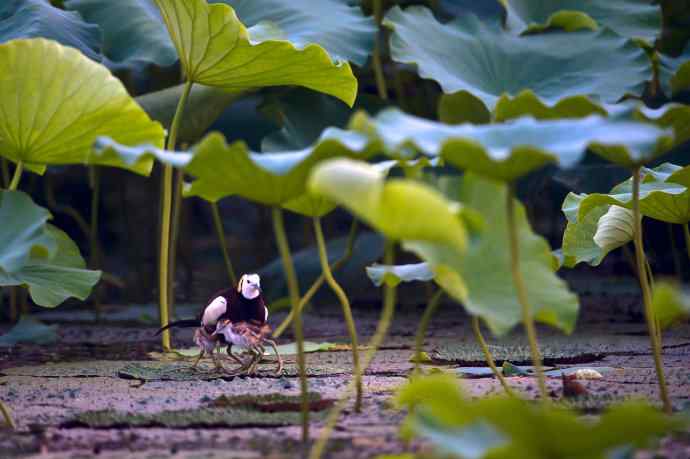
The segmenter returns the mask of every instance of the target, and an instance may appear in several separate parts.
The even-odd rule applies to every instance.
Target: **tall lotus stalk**
[[[507,186],[506,197],[506,210],[510,251],[511,270],[518,301],[521,305],[522,319],[525,328],[529,343],[530,351],[537,379],[540,396],[544,401],[548,400],[548,395],[538,343],[535,323],[528,297],[525,283],[520,266],[520,250],[519,245],[518,230],[515,217],[515,199],[514,186]]]
[[[424,340],[431,320],[437,309],[443,294],[443,290],[439,290],[433,294],[433,295],[428,302],[419,324],[415,337],[414,368],[413,372],[416,374],[420,372],[420,364],[422,360],[422,349]]]
[[[501,371],[497,367],[494,359],[490,351],[481,331],[480,324],[478,316],[472,316],[472,327],[474,335],[480,346],[484,355],[486,361],[493,373],[509,396],[514,396],[514,394]]]
[[[356,328],[351,309],[349,300],[345,292],[335,279],[329,265],[326,245],[321,224],[321,217],[314,217],[313,222],[323,275],[331,288],[340,301],[350,337],[352,349],[353,369],[356,388],[356,394],[355,411],[360,412],[362,401],[362,376],[359,359],[358,340]]]
[[[657,376],[661,401],[665,412],[672,413],[672,405],[669,396],[666,384],[661,353],[661,343],[652,307],[652,291],[647,273],[647,268],[645,263],[646,257],[644,249],[639,199],[640,189],[640,167],[633,168],[632,206],[635,229],[634,234],[635,258],[637,266],[637,272],[642,292],[645,315]]]
[[[298,281],[291,255],[288,241],[285,229],[282,211],[280,207],[273,207],[272,212],[273,225],[276,241],[282,260],[289,296],[294,317],[292,321],[293,329],[297,346],[297,360],[300,383],[301,399],[302,439],[305,445],[309,438],[309,412],[308,385],[306,377],[306,365],[304,351],[304,340],[301,316],[297,309],[300,297]]]
[[[396,287],[385,283],[383,297],[383,308],[375,331],[369,343],[369,348],[362,361],[362,371],[366,370],[386,336],[390,327],[394,313],[396,297]],[[340,415],[347,405],[348,400],[356,389],[356,381],[352,379],[339,400],[329,413],[323,431],[310,452],[309,459],[320,459],[324,452],[326,445],[331,434]],[[384,253],[384,265],[393,265],[394,251],[394,247],[392,241],[386,241]]]
[[[165,327],[169,322],[169,259],[171,228],[172,200],[173,166],[167,163],[163,165],[161,207],[161,226],[159,272],[159,308],[161,325]],[[170,131],[166,140],[165,150],[173,151],[176,145],[177,135],[187,99],[193,85],[193,81],[187,80],[181,97],[178,102],[177,108],[171,124]],[[168,351],[172,349],[169,329],[162,332],[162,345],[164,350]]]

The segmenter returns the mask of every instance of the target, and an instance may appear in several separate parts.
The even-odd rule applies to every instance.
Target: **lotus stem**
[[[174,317],[175,295],[174,291],[176,274],[176,264],[180,227],[180,221],[182,213],[182,188],[184,173],[180,168],[175,171],[173,182],[173,189],[171,227],[171,235],[169,261],[168,286],[168,296],[169,300],[168,305],[168,313],[170,317]]]
[[[16,164],[16,165],[13,176],[8,189],[12,191],[17,189],[20,182],[21,176],[24,168],[23,161],[19,160]]]
[[[366,370],[375,356],[378,349],[387,335],[395,311],[396,291],[396,287],[386,284],[385,283],[383,297],[383,307],[377,327],[369,343],[369,349],[364,356],[362,363],[362,371]],[[356,389],[356,382],[352,379],[346,387],[343,394],[328,414],[324,427],[318,439],[309,454],[309,459],[320,459],[324,452],[326,445],[331,434],[340,415],[345,408],[349,399]],[[384,264],[388,265],[392,265],[394,261],[394,247],[392,242],[386,241],[384,252]]]
[[[527,293],[526,287],[520,266],[520,252],[517,223],[515,217],[516,200],[513,185],[508,185],[506,195],[506,206],[510,251],[510,257],[512,276],[518,299],[521,306],[523,323],[525,328],[529,343],[531,355],[537,378],[538,386],[540,395],[544,402],[548,401],[548,395],[537,338],[536,329]]]
[[[421,357],[423,344],[431,319],[435,313],[440,303],[440,300],[443,294],[443,290],[439,288],[431,297],[428,302],[418,327],[415,338],[414,366],[413,373],[418,374],[420,370]]]
[[[356,390],[355,412],[361,412],[362,398],[362,375],[360,367],[357,332],[348,297],[342,288],[335,279],[329,266],[327,250],[322,228],[320,217],[314,217],[313,222],[323,275],[325,276],[326,281],[340,301],[350,338],[352,349],[353,367]]]
[[[646,256],[645,261],[645,268],[646,274],[650,287],[653,293],[655,288],[655,284],[653,272],[648,258]],[[657,316],[655,314],[654,320],[655,332],[655,336],[659,344],[660,351],[663,355],[662,336],[662,332],[660,322]]]
[[[375,37],[375,45],[372,57],[372,66],[374,71],[377,89],[379,97],[384,100],[388,99],[386,83],[381,57],[381,43],[378,32]],[[382,0],[373,0],[373,13],[377,27],[380,28],[382,17]]]
[[[634,237],[635,255],[637,266],[638,277],[642,292],[645,314],[652,349],[659,388],[660,396],[665,413],[672,413],[672,405],[668,394],[661,355],[661,344],[656,331],[655,319],[652,307],[652,294],[648,276],[645,273],[645,257],[639,200],[640,178],[640,167],[633,168],[633,203]]]
[[[684,238],[686,247],[686,251],[689,259],[690,257],[690,233],[689,224],[687,223],[682,225],[683,229]]]
[[[277,245],[282,259],[283,267],[288,289],[292,310],[296,311],[300,299],[299,286],[285,230],[282,209],[276,205],[272,210],[272,217],[275,236]],[[309,411],[308,388],[306,376],[306,366],[304,350],[304,341],[301,314],[296,312],[292,321],[293,331],[297,346],[297,361],[300,381],[301,401],[302,435],[303,444],[306,445],[309,439]]]
[[[100,197],[100,183],[98,169],[94,166],[88,167],[89,177],[89,183],[91,190],[91,218],[89,228],[90,229],[89,236],[90,249],[89,258],[89,263],[92,269],[101,268],[100,246],[98,238],[98,221]],[[96,316],[96,320],[100,321],[102,317],[102,307],[98,285],[93,290],[93,299]]]
[[[228,250],[222,221],[217,203],[215,202],[210,202],[214,226],[216,231],[227,272],[231,285],[236,286],[238,281],[234,269]]]
[[[485,359],[492,371],[503,387],[507,395],[513,397],[514,394],[501,371],[497,367],[482,333],[478,316],[472,315],[472,329],[485,357]]]
[[[331,265],[331,271],[335,272],[339,270],[352,256],[358,230],[358,222],[355,218],[351,225],[345,249],[342,257]],[[323,272],[315,281],[299,302],[297,310],[300,313],[306,305],[316,293],[326,280]],[[290,324],[295,313],[291,310],[288,315],[279,326],[278,326],[273,334],[274,338],[280,337],[285,330]]]
[[[172,198],[172,184],[173,174],[172,165],[164,163],[162,180],[161,215],[161,229],[159,263],[159,309],[161,326],[166,326],[169,322],[168,308],[169,304],[168,272],[171,228]],[[170,131],[166,143],[166,150],[174,150],[176,142],[178,129],[183,115],[185,105],[194,82],[187,80],[171,124]],[[169,329],[162,332],[162,346],[165,351],[171,351],[171,337]]]
[[[1,399],[0,402],[0,412],[1,412],[4,419],[6,425],[12,429],[16,429],[16,425],[11,415],[11,413],[9,409],[4,403]]]

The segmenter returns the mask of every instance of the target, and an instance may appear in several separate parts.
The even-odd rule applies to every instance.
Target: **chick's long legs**
[[[274,341],[270,339],[265,339],[264,342],[269,344],[273,349],[278,360],[278,367],[275,373],[276,375],[280,375],[282,373],[283,369],[283,361],[277,349],[277,345],[276,345],[275,341]]]

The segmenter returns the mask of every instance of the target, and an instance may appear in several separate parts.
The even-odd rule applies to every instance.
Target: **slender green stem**
[[[89,264],[92,269],[101,268],[100,246],[98,238],[98,221],[100,197],[100,183],[98,169],[94,166],[88,167],[89,177],[89,183],[91,190],[91,216],[89,228],[89,241],[90,245]],[[102,317],[102,309],[100,293],[97,285],[93,291],[93,298],[97,321],[100,321]]]
[[[654,325],[655,337],[659,344],[659,348],[661,353],[663,354],[662,338],[660,320],[659,322],[658,316],[655,315],[654,320]],[[650,287],[653,292],[655,288],[655,284],[653,272],[650,265],[648,257],[645,257],[645,273],[647,277]]]
[[[16,163],[16,165],[13,176],[8,189],[11,191],[17,189],[20,181],[24,166],[22,161],[21,160]]]
[[[672,405],[668,394],[661,355],[661,344],[656,331],[655,319],[652,307],[652,293],[648,277],[645,272],[645,258],[639,199],[640,177],[640,168],[636,167],[633,171],[633,203],[634,235],[635,256],[637,265],[637,271],[642,293],[645,313],[655,365],[659,387],[660,396],[665,412],[672,413]]]
[[[506,207],[508,228],[510,249],[510,257],[512,276],[517,295],[522,311],[522,318],[528,339],[533,363],[536,373],[540,396],[545,402],[549,400],[538,343],[535,324],[528,298],[527,291],[520,265],[520,252],[517,223],[515,217],[516,199],[514,195],[514,189],[512,185],[508,187],[506,195]]]
[[[342,257],[331,265],[331,271],[336,272],[351,258],[353,251],[358,229],[358,222],[355,218],[351,225],[345,249]],[[323,273],[314,281],[312,285],[300,300],[296,311],[300,313],[306,305],[316,293],[325,281],[325,277]],[[280,337],[290,324],[295,313],[291,310],[288,315],[276,329],[273,334],[274,338]]]
[[[478,316],[472,316],[472,327],[475,337],[479,344],[485,357],[485,359],[492,371],[499,381],[508,395],[512,397],[514,394],[502,373],[497,367],[482,333]]]
[[[416,334],[415,339],[414,366],[414,374],[419,373],[420,369],[421,358],[423,344],[430,322],[437,309],[444,291],[439,288],[431,297],[428,302],[419,324]]]
[[[178,244],[180,231],[180,223],[182,212],[182,188],[184,177],[183,169],[177,169],[174,174],[173,183],[172,213],[171,218],[171,234],[169,260],[168,285],[168,311],[169,317],[174,317],[175,295],[174,289],[176,274]]]
[[[0,399],[0,414],[1,412],[5,422],[5,423],[8,427],[12,429],[16,429],[16,425],[11,415],[9,408]]]
[[[320,218],[314,217],[313,222],[323,275],[325,276],[327,282],[340,301],[343,312],[350,337],[352,349],[353,367],[356,390],[356,394],[355,411],[360,413],[362,401],[362,375],[360,367],[357,332],[348,297],[342,288],[337,282],[332,273],[329,264],[327,251]]]
[[[296,311],[300,297],[298,281],[291,255],[283,219],[282,208],[275,206],[272,210],[272,217],[275,236],[277,245],[281,256],[292,309]],[[306,366],[304,350],[304,339],[302,325],[301,314],[295,313],[294,318],[292,322],[293,330],[297,346],[297,361],[299,374],[301,395],[302,439],[304,445],[306,445],[309,439],[309,411],[308,388],[306,376]]]
[[[376,84],[379,97],[384,100],[388,99],[387,92],[386,81],[381,58],[381,41],[379,35],[376,33],[374,51],[372,57],[372,64],[375,76]],[[380,29],[380,27],[382,16],[382,0],[373,0],[373,11],[375,20],[378,28]]]
[[[682,224],[684,237],[686,247],[686,251],[689,259],[690,257],[690,233],[689,224],[687,223],[683,225]]]
[[[384,340],[388,332],[395,311],[396,293],[396,287],[387,284],[384,286],[383,301],[383,306],[380,318],[375,331],[369,343],[369,349],[364,356],[362,363],[362,371],[366,370],[375,356],[378,349]],[[318,439],[309,454],[309,459],[320,459],[324,452],[327,443],[340,415],[347,405],[348,400],[356,389],[356,384],[354,380],[351,380],[338,401],[331,410],[326,418],[325,425]],[[383,264],[392,266],[394,257],[393,245],[390,241],[386,241]]]
[[[232,285],[237,285],[237,279],[231,259],[229,255],[223,225],[218,206],[216,202],[210,202],[214,225],[217,235],[227,271],[231,284]]]
[[[168,273],[171,227],[172,201],[172,187],[173,171],[170,163],[163,166],[161,210],[161,229],[159,261],[159,309],[161,327],[169,324],[169,317],[168,313],[169,303]],[[193,84],[193,81],[187,81],[177,107],[166,143],[166,150],[174,150],[176,144],[177,134],[184,110],[185,105]],[[166,351],[171,350],[171,342],[169,329],[162,332],[162,347]]]

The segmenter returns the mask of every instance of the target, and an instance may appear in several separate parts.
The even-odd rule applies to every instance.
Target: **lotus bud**
[[[597,225],[597,229],[593,239],[596,244],[602,249],[611,250],[622,246],[629,242],[633,239],[634,231],[634,220],[632,211],[623,207],[612,205],[606,213],[600,217]]]

